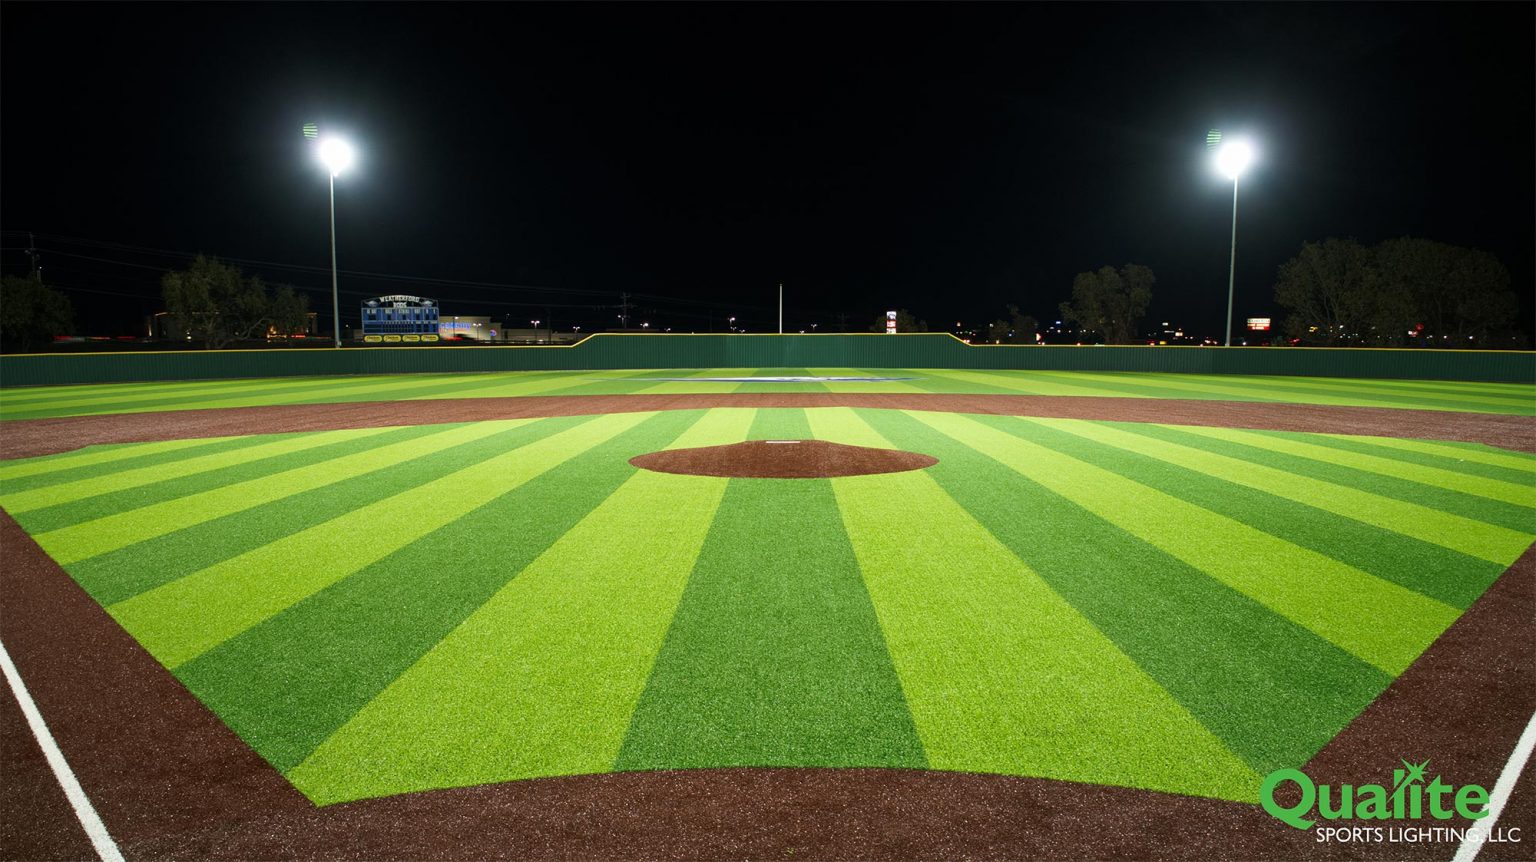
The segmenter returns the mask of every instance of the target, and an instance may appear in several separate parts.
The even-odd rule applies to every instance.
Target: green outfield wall
[[[114,382],[311,375],[546,370],[745,368],[930,368],[1122,371],[1420,379],[1536,383],[1536,352],[1404,349],[1159,347],[1147,346],[972,346],[944,333],[892,335],[762,335],[598,334],[572,346],[382,347],[312,350],[173,351],[101,354],[28,354],[0,356],[0,387]]]

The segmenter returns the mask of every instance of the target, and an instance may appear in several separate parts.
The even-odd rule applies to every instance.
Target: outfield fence
[[[1536,382],[1536,352],[1405,349],[1234,347],[969,345],[945,333],[909,334],[744,335],[624,334],[602,333],[573,345],[351,348],[338,350],[285,350],[179,351],[97,354],[93,353],[0,355],[0,387],[118,382],[318,375],[553,370],[749,368],[918,368],[1115,371],[1420,379],[1524,383]]]

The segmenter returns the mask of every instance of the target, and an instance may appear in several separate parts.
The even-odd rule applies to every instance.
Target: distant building
[[[388,295],[366,300],[362,305],[362,332],[365,337],[369,335],[439,334],[439,309],[435,300],[405,295]]]

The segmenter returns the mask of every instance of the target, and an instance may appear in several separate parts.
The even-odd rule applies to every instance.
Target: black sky
[[[1108,264],[1145,263],[1158,277],[1152,316],[1216,334],[1225,305],[1231,185],[1211,172],[1203,138],[1210,127],[1252,135],[1262,161],[1243,181],[1239,206],[1237,317],[1271,314],[1275,268],[1309,239],[1418,236],[1491,250],[1509,267],[1529,322],[1533,280],[1534,4],[952,4],[104,5],[7,3],[0,7],[1,219],[6,272],[24,270],[25,231],[37,231],[48,279],[71,290],[92,332],[129,332],[156,301],[158,272],[182,260],[142,249],[217,254],[308,289],[328,309],[326,181],[299,130],[306,121],[349,136],[360,149],[359,167],[337,181],[340,264],[343,270],[555,288],[536,291],[342,277],[344,321],[363,296],[397,291],[440,297],[447,312],[611,327],[620,290],[642,295],[639,317],[686,331],[736,313],[760,332],[770,323],[775,284],[785,282],[790,324],[863,329],[887,308],[908,307],[937,326],[995,318],[1007,302],[1049,320],[1076,273]]]

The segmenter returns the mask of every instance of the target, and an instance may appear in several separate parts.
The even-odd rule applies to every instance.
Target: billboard
[[[893,310],[889,310],[886,314],[886,330],[887,334],[895,334],[897,331],[897,311]]]

